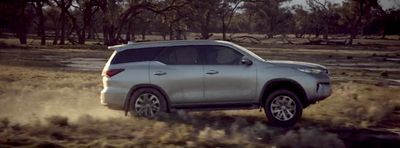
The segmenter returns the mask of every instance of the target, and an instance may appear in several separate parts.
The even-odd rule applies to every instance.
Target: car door
[[[177,46],[165,48],[163,52],[159,54],[155,61],[150,63],[149,76],[150,74],[150,82],[155,85],[160,86],[167,94],[172,104],[172,105],[176,105],[192,103],[201,101],[204,97],[203,90],[203,66],[200,60],[200,55],[199,51],[196,47],[192,46]]]
[[[206,102],[213,103],[248,103],[255,100],[257,87],[256,76],[257,72],[256,65],[247,63],[247,64],[242,63],[242,59],[245,58],[243,54],[230,47],[222,46],[203,46],[201,50],[205,62],[204,69],[205,76],[204,77],[204,83],[205,95],[204,97]]]

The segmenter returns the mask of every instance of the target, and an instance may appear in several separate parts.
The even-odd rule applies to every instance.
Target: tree
[[[384,22],[382,34],[382,38],[385,38],[385,35],[389,34],[393,34],[400,35],[400,27],[399,29],[400,23],[400,9],[390,9],[392,10],[388,10],[385,14],[386,14],[384,18]],[[400,41],[400,38],[399,39]]]
[[[308,33],[310,29],[312,24],[310,19],[310,15],[308,11],[304,10],[302,6],[300,5],[295,5],[294,7],[293,5],[294,13],[295,11],[293,19],[294,23],[294,30],[295,36],[299,38],[303,37],[306,33]]]
[[[70,33],[69,32],[68,37],[74,30],[78,38],[78,44],[84,44],[86,39],[86,32],[91,25],[93,15],[100,9],[96,6],[96,0],[83,0],[79,1],[76,1],[77,5],[77,6],[71,5],[76,9],[74,9],[75,14],[70,13],[72,12],[66,11],[66,13],[69,17],[71,19],[72,25],[73,26]],[[69,39],[71,42],[75,42],[74,39],[70,38]]]
[[[232,19],[236,11],[237,10],[238,10],[240,4],[242,4],[243,0],[222,0],[219,4],[218,6],[217,15],[219,18],[221,22],[221,26],[222,30],[223,40],[226,40],[226,33],[229,29]]]
[[[146,41],[146,35],[150,28],[151,22],[152,24],[153,19],[155,16],[156,15],[151,12],[147,11],[142,11],[138,13],[139,14],[135,16],[134,21],[135,19],[135,24],[134,24],[136,29],[141,31],[139,33],[141,34],[143,42],[145,39]]]
[[[256,28],[267,35],[268,38],[272,38],[275,34],[280,33],[287,32],[288,30],[286,29],[290,23],[290,22],[292,15],[288,8],[282,7],[280,6],[285,2],[289,0],[258,0],[260,1],[250,2],[246,2],[244,6],[245,10],[251,12],[249,13],[254,13],[256,24]]]
[[[38,34],[41,38],[41,45],[45,45],[46,43],[45,24],[46,18],[43,12],[43,8],[45,5],[51,3],[47,0],[33,0],[33,6],[35,9],[36,14],[38,18]]]
[[[29,29],[28,25],[32,20],[33,16],[32,15],[32,8],[31,10],[29,6],[27,0],[5,0],[0,2],[0,8],[1,6],[0,12],[2,15],[2,22],[4,22],[7,27],[10,27],[16,34],[19,40],[20,44],[27,44],[27,35],[29,31]]]
[[[56,26],[55,37],[53,41],[53,44],[58,44],[58,39],[60,36],[60,40],[59,44],[61,45],[64,45],[65,43],[66,32],[66,28],[68,16],[68,8],[69,10],[72,4],[73,0],[54,0],[54,2],[60,10],[61,13],[60,14],[58,22],[58,25]],[[59,37],[59,33],[61,30],[61,34]]]
[[[190,12],[190,21],[193,22],[193,26],[196,27],[200,30],[201,38],[204,39],[208,39],[213,35],[211,34],[210,33],[210,24],[211,24],[213,20],[212,19],[216,14],[217,7],[220,1],[216,0],[203,0],[201,1],[190,1],[189,3],[191,11]]]
[[[167,5],[157,5],[157,1],[139,0],[122,1],[112,0],[97,0],[97,4],[100,8],[102,12],[103,16],[103,37],[105,45],[113,45],[123,41],[121,35],[123,30],[130,20],[134,19],[138,14],[143,13],[143,11],[150,11],[154,13],[160,14],[161,13],[181,6],[175,2],[177,0],[173,0]]]
[[[189,1],[185,0],[175,0],[175,2],[174,2],[177,7],[173,7],[167,11],[162,12],[155,16],[155,18],[151,24],[152,30],[159,32],[162,36],[165,41],[168,34],[170,40],[177,39],[177,40],[184,39],[186,38],[185,33],[187,30],[187,23],[190,16],[190,8]],[[160,1],[159,5],[170,5],[174,0],[163,0],[165,1]]]
[[[359,33],[361,29],[365,27],[365,25],[371,21],[371,15],[373,15],[374,10],[382,10],[381,6],[379,5],[378,0],[347,0],[343,2],[342,6],[339,10],[340,15],[342,20],[344,24],[349,24],[348,27],[350,33],[350,37],[349,38],[346,42],[347,45],[352,45],[353,41],[353,40]]]
[[[391,35],[400,34],[400,30],[398,26],[400,26],[400,9],[388,9],[390,10],[374,12],[375,15],[371,18],[372,20],[368,23],[367,23],[363,29],[363,34],[371,35],[372,34],[377,34],[381,35],[381,39],[385,39],[387,35]]]
[[[330,30],[332,30],[334,26],[337,26],[337,21],[339,17],[336,13],[335,10],[338,4],[334,4],[326,0],[322,1],[318,0],[308,0],[306,1],[311,10],[310,17],[311,24],[312,26],[311,27],[314,31],[317,38],[321,33],[323,33],[323,37],[324,39],[328,39],[328,35]]]

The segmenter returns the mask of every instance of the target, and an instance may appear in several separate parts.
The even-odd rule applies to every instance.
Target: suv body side
[[[135,50],[143,48],[162,48],[159,52],[164,52],[176,47],[192,46],[197,47],[216,46],[228,48],[243,55],[242,59],[247,59],[253,62],[251,65],[241,64],[224,64],[220,65],[208,64],[203,49],[196,48],[198,55],[195,61],[188,61],[188,64],[173,64],[163,63],[158,57],[160,54],[155,55],[151,58],[136,62],[120,63],[112,64],[115,55],[115,52],[102,71],[104,72],[110,69],[124,69],[124,71],[112,77],[103,77],[104,88],[101,93],[101,103],[114,109],[126,109],[130,96],[137,86],[155,87],[167,98],[168,108],[193,108],[197,107],[214,109],[224,105],[234,108],[244,107],[251,108],[259,107],[262,103],[265,94],[268,90],[270,84],[277,83],[284,81],[288,85],[294,85],[304,94],[300,97],[306,105],[328,97],[331,93],[329,84],[330,80],[327,74],[311,74],[302,72],[296,69],[302,66],[308,67],[312,66],[321,67],[307,63],[297,63],[296,67],[290,66],[290,62],[265,61],[251,53],[232,43],[220,41],[186,41],[184,42],[169,42],[157,44],[139,44],[114,46],[117,53],[129,50]]]

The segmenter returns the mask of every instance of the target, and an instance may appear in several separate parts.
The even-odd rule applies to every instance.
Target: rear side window
[[[158,47],[154,48],[147,48],[131,49],[125,50],[121,52],[117,52],[112,61],[111,60],[111,64],[117,64],[134,62],[149,61],[153,60],[158,53],[162,50],[162,47]]]
[[[157,59],[159,61],[165,64],[172,65],[196,65],[201,64],[199,61],[200,57],[199,50],[194,46],[178,46],[174,47],[171,47],[165,50],[161,53]]]

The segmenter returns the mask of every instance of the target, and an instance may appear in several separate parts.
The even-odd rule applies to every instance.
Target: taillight
[[[104,72],[106,73],[103,73],[103,76],[106,75],[104,76],[111,77],[125,70],[123,69],[110,69]]]

